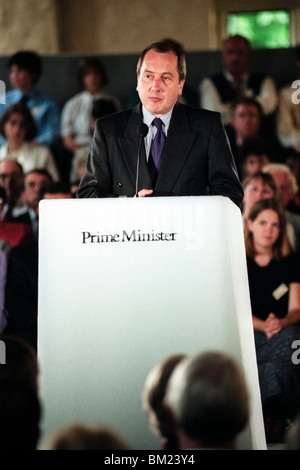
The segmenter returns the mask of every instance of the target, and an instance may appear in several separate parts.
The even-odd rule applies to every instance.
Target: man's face
[[[244,189],[243,210],[244,215],[247,217],[251,208],[255,202],[263,199],[267,199],[275,197],[273,189],[266,183],[261,180],[261,178],[253,178]]]
[[[45,186],[47,184],[51,182],[49,178],[45,175],[36,173],[30,173],[25,176],[25,185],[24,183],[25,188],[22,194],[22,197],[29,207],[35,210],[37,209],[39,202],[41,198],[41,191]]]
[[[246,174],[251,175],[261,170],[264,166],[270,162],[270,160],[268,156],[264,154],[258,154],[255,153],[247,155],[247,156],[245,160],[244,165],[243,167]]]
[[[273,169],[268,170],[268,172],[272,175],[274,179],[279,192],[279,195],[280,201],[283,207],[286,207],[293,197],[293,194],[292,183],[291,179],[287,173]]]
[[[93,95],[97,93],[101,90],[102,86],[102,76],[94,70],[90,69],[84,76],[83,78],[83,82],[85,90],[86,90]]]
[[[6,139],[10,142],[16,143],[18,145],[22,144],[24,142],[26,135],[26,130],[27,132],[26,126],[25,119],[23,115],[17,112],[11,115],[7,121],[4,126],[4,131]]]
[[[172,52],[160,53],[150,49],[146,54],[143,61],[137,83],[137,89],[141,102],[149,112],[158,117],[167,113],[173,108],[182,92],[184,80],[180,82],[177,68],[178,64],[178,57]]]
[[[244,198],[248,203],[249,201],[251,206],[256,202],[263,199],[267,199],[275,197],[273,189],[267,184],[263,182],[260,178],[256,178],[251,181],[244,190],[244,194],[245,194]]]
[[[8,160],[0,162],[0,184],[5,190],[8,202],[12,202],[16,201],[20,198],[23,188],[24,178],[22,172],[19,167],[17,163],[13,160]]]
[[[247,45],[243,40],[239,39],[230,39],[225,45],[223,50],[222,57],[222,61],[225,68],[231,75],[235,77],[239,77],[247,71],[250,60],[250,51]]]
[[[21,68],[16,65],[13,65],[10,67],[9,76],[12,87],[16,89],[20,89],[23,93],[29,93],[32,89],[34,87],[36,76],[29,71],[25,69]]]
[[[253,137],[258,135],[261,125],[261,120],[259,111],[255,105],[249,104],[241,104],[236,105],[232,122],[232,125],[235,130],[238,139],[243,140],[248,137]]]

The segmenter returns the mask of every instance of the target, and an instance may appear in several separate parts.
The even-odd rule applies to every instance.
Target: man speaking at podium
[[[176,45],[171,42],[163,41],[151,45],[142,52],[137,65],[137,89],[141,103],[132,109],[119,112],[97,120],[85,172],[81,180],[77,194],[78,198],[166,196],[185,196],[220,195],[229,197],[239,208],[242,202],[243,193],[227,137],[219,113],[190,107],[178,102],[178,97],[182,95],[186,74],[186,62],[184,52]]]

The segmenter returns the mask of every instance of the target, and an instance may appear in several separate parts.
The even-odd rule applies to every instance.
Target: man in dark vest
[[[201,103],[201,107],[207,109],[215,111],[219,111],[222,115],[224,125],[230,124],[233,116],[234,103],[243,97],[254,98],[258,101],[262,108],[263,117],[271,117],[277,108],[278,102],[278,95],[277,88],[273,79],[261,73],[253,72],[248,71],[251,58],[251,49],[249,41],[242,36],[238,35],[226,37],[223,44],[222,59],[223,70],[202,80],[199,87]]]

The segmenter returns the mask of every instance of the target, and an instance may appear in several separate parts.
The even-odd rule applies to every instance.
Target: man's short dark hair
[[[25,174],[25,177],[29,175],[30,174],[37,174],[42,175],[48,178],[49,180],[49,182],[51,182],[53,181],[53,177],[52,176],[48,171],[47,169],[43,168],[35,168],[29,171]]]
[[[233,35],[230,35],[224,38],[223,42],[223,47],[225,47],[228,42],[232,40],[234,40],[243,41],[248,49],[250,50],[251,48],[251,44],[249,40],[245,37],[241,35],[237,34]]]
[[[36,75],[35,83],[38,81],[42,73],[42,60],[38,54],[32,51],[19,51],[10,57],[7,64],[8,68],[12,67],[14,65],[18,66],[20,69],[24,69],[28,71],[32,74]]]
[[[234,110],[236,109],[238,105],[244,105],[249,106],[251,105],[256,107],[259,113],[260,118],[264,117],[263,116],[263,112],[261,104],[254,98],[250,97],[243,97],[234,102]]]
[[[94,99],[91,111],[92,117],[93,119],[97,119],[104,116],[111,114],[118,111],[118,109],[116,105],[112,99],[104,98],[100,98],[95,100]]]
[[[78,79],[79,85],[81,89],[84,89],[83,80],[84,76],[91,70],[92,70],[100,76],[101,76],[101,87],[103,87],[107,86],[108,82],[108,77],[106,69],[103,62],[97,57],[85,57],[80,60],[78,66]]]
[[[164,41],[156,42],[147,47],[141,54],[137,64],[137,76],[139,76],[140,72],[146,53],[153,49],[157,52],[162,53],[173,52],[177,56],[178,60],[178,65],[177,67],[180,81],[185,80],[186,76],[186,64],[185,53],[179,44],[170,40],[166,40]]]
[[[52,182],[44,186],[41,191],[41,197],[43,198],[45,194],[55,194],[59,193],[66,194],[71,194],[71,189],[69,184],[61,181],[55,181],[57,182]]]

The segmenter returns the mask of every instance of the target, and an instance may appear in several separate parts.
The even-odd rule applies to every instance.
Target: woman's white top
[[[30,171],[37,168],[42,169],[46,169],[50,174],[53,178],[54,182],[59,180],[59,174],[55,162],[53,155],[48,147],[44,145],[36,144],[28,142],[25,142],[18,150],[10,152],[8,149],[7,143],[0,147],[0,161],[5,159],[9,159],[16,160],[22,167],[25,174]]]

